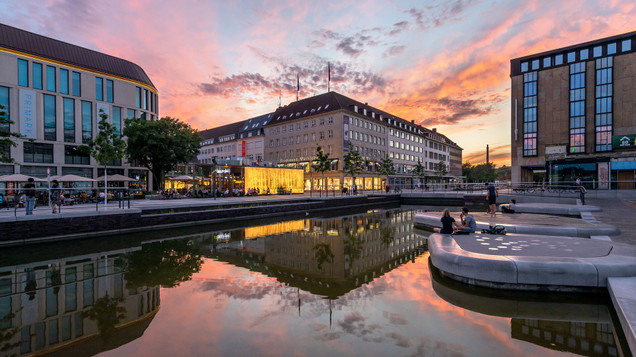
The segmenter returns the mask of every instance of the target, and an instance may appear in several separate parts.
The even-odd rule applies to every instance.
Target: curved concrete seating
[[[469,284],[504,289],[570,291],[585,288],[605,288],[609,277],[625,277],[636,276],[636,247],[612,242],[561,237],[550,237],[526,235],[511,235],[501,236],[482,234],[461,235],[455,236],[434,233],[428,238],[428,245],[432,264],[446,276]]]
[[[605,224],[582,224],[577,226],[564,224],[562,225],[522,224],[524,223],[512,223],[486,222],[480,221],[480,217],[475,217],[477,225],[477,231],[489,228],[489,226],[497,224],[505,227],[507,233],[532,234],[555,236],[580,237],[587,238],[594,236],[605,236],[618,234],[619,230],[613,226]],[[426,213],[419,213],[415,215],[414,222],[415,226],[431,230],[434,228],[441,228],[440,214]],[[519,215],[513,216],[506,217],[522,217]],[[537,222],[541,223],[539,219]]]
[[[587,205],[571,205],[567,204],[545,203],[518,203],[515,207],[515,213],[530,213],[547,214],[558,215],[579,216],[583,212],[597,212],[601,211],[600,207]],[[498,209],[501,211],[501,204]]]

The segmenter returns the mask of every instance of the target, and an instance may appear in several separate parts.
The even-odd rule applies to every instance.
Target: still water
[[[254,226],[239,228],[200,227],[0,250],[0,341],[0,355],[107,356],[248,356],[401,355],[418,356],[491,356],[622,355],[608,299],[604,296],[514,294],[471,288],[441,278],[429,264],[425,233],[412,228],[413,209],[389,209],[332,217],[304,217],[275,223],[253,222]]]

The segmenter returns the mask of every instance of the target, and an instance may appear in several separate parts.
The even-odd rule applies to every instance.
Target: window
[[[113,106],[112,109],[112,120],[115,131],[116,134],[121,135],[122,131],[122,108],[120,107]]]
[[[570,112],[569,116],[570,120],[570,126],[569,153],[580,153],[585,152],[585,62],[579,62],[570,65]]]
[[[521,65],[521,72],[527,72],[529,68],[528,66],[528,62],[522,62]]]
[[[73,95],[76,96],[81,96],[81,74],[78,72],[73,72],[72,75],[72,85]]]
[[[43,82],[42,79],[42,64],[33,62],[32,64],[33,80],[33,88],[36,89],[42,89]]]
[[[556,55],[555,58],[555,65],[562,65],[563,63],[563,55],[559,54],[561,55]]]
[[[136,117],[135,110],[133,109],[128,109],[127,112],[127,119],[134,119]]]
[[[539,68],[540,62],[537,58],[537,60],[533,60],[532,63],[532,70],[538,70]]]
[[[622,41],[621,46],[622,52],[626,52],[631,51],[631,39],[627,39],[627,40]]]
[[[74,99],[68,98],[63,98],[63,103],[64,125],[64,142],[75,142],[75,116]]]
[[[95,80],[95,86],[96,96],[96,100],[101,101],[103,101],[103,79],[99,77],[96,77]]]
[[[136,106],[137,108],[141,108],[141,89],[140,87],[136,87]]]
[[[106,83],[106,101],[112,103],[113,103],[114,99],[114,84],[112,80],[108,80],[107,78]]]
[[[333,138],[333,130],[328,130],[328,138]]]
[[[613,113],[612,103],[613,99],[613,57],[604,57],[596,60],[595,91],[595,149],[597,152],[612,151]]]
[[[328,123],[331,124],[333,123],[333,118],[331,115],[328,119]],[[326,109],[328,106],[328,105],[324,108]]]
[[[320,140],[324,140],[325,136],[323,131],[322,131],[318,134],[320,134],[319,138]]]
[[[8,120],[10,119],[9,114],[10,113],[9,108],[9,88],[0,86],[0,104],[5,108],[0,111],[4,112],[4,118]],[[4,123],[0,123],[0,131],[8,132],[10,130],[10,126],[8,122]],[[5,155],[10,156],[10,147],[6,146],[0,146],[0,153],[4,153]]]
[[[53,145],[51,144],[36,143],[28,142],[24,142],[23,145],[24,162],[33,163],[53,163]]]
[[[568,63],[572,63],[572,62],[576,61],[576,53],[574,52],[569,52],[567,55],[567,59]]]
[[[44,128],[44,140],[56,141],[56,97],[52,95],[43,94],[43,106]]]
[[[524,141],[523,146],[523,156],[537,156],[537,89],[538,85],[537,80],[537,71],[524,74],[524,99],[523,106],[524,110],[523,119],[524,124],[523,125]],[[437,148],[437,144],[433,142],[435,150]]]
[[[580,58],[581,61],[586,60],[588,59],[589,55],[589,50],[587,49],[582,49],[579,54]]]
[[[313,133],[311,135],[311,140],[312,142],[316,141],[316,135],[317,134]]]
[[[92,139],[92,102],[83,101],[81,102],[82,120],[82,143],[86,144],[90,140]]]
[[[28,61],[22,59],[18,59],[18,82],[19,86],[29,87],[29,84],[28,65]]]
[[[315,119],[311,121],[311,127],[315,127],[316,125],[316,120]]]
[[[144,94],[142,98],[143,102],[143,109],[148,110],[148,96],[149,94],[147,89],[144,89]]]
[[[304,143],[308,142],[308,134],[304,134],[303,137],[303,141]]]
[[[325,125],[325,119],[323,118],[321,118],[319,124],[321,126]]]
[[[46,87],[47,91],[55,92],[56,90],[56,71],[55,67],[51,66],[47,66],[46,69]]]
[[[594,47],[593,52],[594,57],[598,57],[602,56],[602,46],[596,46],[598,47]]]
[[[617,47],[616,43],[611,43],[607,45],[607,55],[611,55],[616,53]]]
[[[60,93],[63,94],[69,94],[69,74],[68,70],[62,69],[60,69]]]

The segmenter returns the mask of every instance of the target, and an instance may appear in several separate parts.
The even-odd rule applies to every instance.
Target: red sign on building
[[[242,157],[245,157],[246,155],[246,145],[245,141],[242,141]]]

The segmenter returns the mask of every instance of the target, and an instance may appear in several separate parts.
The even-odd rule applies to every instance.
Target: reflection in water
[[[535,356],[554,356],[566,351],[582,354],[620,355],[607,302],[602,299],[541,300],[477,290],[460,288],[430,273],[425,249],[426,237],[412,230],[413,211],[389,210],[346,215],[341,217],[301,219],[235,230],[195,232],[189,226],[186,232],[151,232],[142,237],[112,237],[117,248],[104,249],[104,241],[96,240],[92,251],[85,243],[79,253],[57,246],[33,247],[33,262],[23,256],[9,261],[0,254],[0,264],[14,264],[0,269],[0,355],[110,355],[114,356],[179,355],[340,355]],[[64,249],[63,260],[55,257]]]
[[[20,355],[44,352],[63,355],[90,355],[122,345],[140,336],[148,325],[159,308],[159,286],[148,286],[143,288],[125,289],[126,283],[122,267],[125,256],[135,248],[72,257],[59,261],[39,261],[21,265],[0,267],[0,335],[0,354],[5,355]]]
[[[426,238],[412,233],[412,211],[372,211],[366,214],[324,219],[311,219],[289,222],[283,225],[271,225],[265,230],[266,234],[252,239],[245,239],[239,234],[219,234],[216,236],[233,237],[223,243],[219,243],[208,249],[212,252],[211,257],[275,277],[280,281],[313,293],[333,299],[346,293],[374,279],[419,255],[426,242]]]
[[[438,270],[429,264],[433,278],[433,288],[438,295],[449,303],[469,310],[491,315],[511,318],[511,337],[558,351],[564,351],[586,356],[618,356],[620,351],[616,332],[613,327],[610,303],[607,296],[566,294],[548,295],[544,293],[521,292],[499,292],[495,295],[492,290],[476,287],[470,287],[452,280],[442,277]]]

